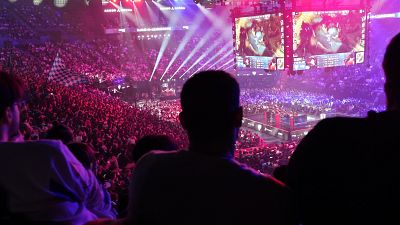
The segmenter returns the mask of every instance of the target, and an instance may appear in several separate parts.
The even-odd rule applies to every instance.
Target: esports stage
[[[248,128],[277,138],[286,141],[297,140],[302,138],[322,119],[326,117],[325,113],[319,116],[302,114],[303,115],[282,115],[277,113],[267,112],[263,112],[265,113],[251,115],[244,117],[243,122],[243,126]]]

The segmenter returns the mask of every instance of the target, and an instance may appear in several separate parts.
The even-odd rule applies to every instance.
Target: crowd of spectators
[[[104,36],[94,40],[76,40],[72,41],[33,43],[0,49],[0,65],[10,67],[24,80],[29,88],[27,109],[22,114],[22,130],[26,140],[44,139],[49,129],[53,127],[55,121],[72,129],[75,142],[82,142],[93,146],[98,167],[97,174],[110,192],[114,201],[118,203],[121,193],[127,192],[127,184],[133,167],[130,151],[138,139],[151,134],[166,135],[175,141],[179,148],[187,148],[188,141],[178,121],[178,115],[181,110],[180,101],[149,101],[137,107],[96,88],[90,84],[68,87],[47,81],[47,76],[57,55],[69,70],[87,76],[94,83],[105,83],[110,86],[117,79],[125,78],[135,81],[148,81],[153,73],[162,40],[155,40],[144,43],[129,41],[122,41],[116,36]],[[374,109],[381,112],[384,108],[383,93],[383,76],[379,70],[379,62],[378,58],[371,60],[371,66],[307,71],[302,75],[290,77],[280,87],[242,90],[241,99],[245,116],[270,111],[282,114],[307,114],[316,115],[334,113],[350,115],[365,116],[367,110]],[[169,35],[170,40],[154,72],[153,79],[170,79],[178,70],[173,79],[178,79],[186,71],[186,78],[198,69],[218,69],[231,68],[233,61],[228,57],[223,57],[233,51],[231,45],[225,48],[227,42],[231,43],[231,37],[223,32],[217,32],[205,41],[200,34],[195,34],[189,41],[165,74],[170,61],[174,56],[185,33],[176,32]],[[0,32],[15,40],[38,38],[42,30],[51,29],[68,31],[80,29],[79,25],[62,22],[62,15],[49,6],[41,5],[42,9],[31,15],[32,6],[21,5],[13,7],[9,1],[0,1]],[[239,138],[236,144],[238,160],[263,173],[270,173],[277,167],[287,163],[298,142],[268,144],[257,134],[248,130],[240,130]],[[191,52],[200,46],[196,54]],[[378,56],[384,53],[377,51]],[[186,64],[180,67],[187,58]],[[210,40],[217,41],[210,44]]]
[[[296,115],[303,114],[315,116],[319,118],[322,114],[357,116],[365,116],[369,110],[374,109],[381,112],[384,108],[384,102],[376,102],[374,97],[368,99],[353,97],[335,97],[331,95],[323,93],[313,92],[296,89],[290,87],[280,88],[274,87],[276,88],[258,89],[247,89],[242,91],[241,98],[245,115],[249,115],[258,114],[266,112],[272,112],[273,114],[290,115]]]
[[[142,137],[152,134],[167,135],[177,143],[179,148],[186,148],[188,143],[183,130],[177,120],[160,109],[165,110],[169,108],[174,111],[173,115],[177,116],[180,106],[177,101],[161,102],[156,103],[151,102],[141,107],[136,107],[129,103],[123,101],[88,85],[80,85],[72,87],[66,87],[60,84],[47,81],[47,74],[42,73],[45,69],[40,67],[41,58],[36,58],[37,54],[18,49],[13,49],[14,58],[12,64],[17,65],[13,68],[20,78],[22,78],[29,88],[26,107],[22,114],[22,132],[26,140],[35,140],[47,138],[46,134],[56,124],[62,124],[70,128],[73,133],[73,141],[85,143],[94,147],[97,166],[97,175],[110,192],[113,199],[116,203],[123,200],[119,200],[119,196],[126,192],[132,167],[130,152],[136,141]],[[259,146],[263,141],[260,137],[252,132],[241,130],[237,148],[247,148]],[[3,63],[8,58],[3,56]],[[30,68],[38,68],[33,70]]]

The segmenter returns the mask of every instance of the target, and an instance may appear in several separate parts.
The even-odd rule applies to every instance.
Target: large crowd
[[[180,101],[150,101],[138,106],[124,101],[96,88],[92,84],[101,83],[112,85],[115,80],[125,78],[135,81],[150,80],[161,45],[161,40],[153,40],[143,44],[121,42],[118,37],[112,36],[91,40],[76,40],[57,42],[45,41],[33,44],[22,44],[0,49],[0,65],[12,70],[27,84],[28,92],[26,110],[22,115],[22,129],[25,140],[34,140],[46,138],[46,134],[56,121],[72,129],[75,141],[89,144],[95,149],[97,165],[99,169],[97,175],[107,188],[115,202],[123,201],[121,195],[127,191],[132,165],[130,150],[140,138],[150,134],[167,135],[175,141],[180,149],[188,147],[188,140],[178,121],[178,115],[181,110]],[[319,70],[306,72],[306,75],[291,77],[280,87],[242,90],[241,99],[245,116],[270,111],[282,114],[307,114],[316,115],[332,113],[361,116],[371,109],[382,111],[384,107],[383,90],[376,87],[383,86],[382,74],[378,70],[379,60],[374,59],[369,68],[361,67],[351,70],[347,68],[325,71]],[[154,73],[153,79],[169,79],[178,71],[174,78],[178,79],[184,72],[188,77],[199,68],[224,69],[231,65],[230,57],[205,65],[211,57],[217,56],[212,62],[233,51],[231,46],[226,48],[224,44],[231,39],[222,32],[216,32],[208,40],[217,40],[220,36],[224,37],[213,45],[203,41],[200,35],[194,35],[165,74],[170,59],[174,56],[185,33],[179,31],[170,35],[170,42]],[[41,31],[48,28],[66,31],[79,30],[80,25],[73,26],[69,23],[62,23],[61,16],[48,6],[44,6],[37,14],[31,14],[33,7],[24,5],[11,9],[19,12],[20,18],[12,14],[9,1],[1,1],[0,10],[5,13],[0,15],[0,32],[15,40],[37,38],[42,35]],[[298,142],[267,144],[257,133],[247,130],[240,130],[239,138],[236,144],[237,152],[235,156],[238,160],[263,173],[272,173],[275,168],[287,164]],[[61,58],[67,69],[88,77],[92,83],[68,87],[47,81],[48,74],[57,55]],[[193,54],[184,66],[180,67],[200,42],[202,45],[197,53]],[[208,52],[208,56],[203,57],[203,52]],[[26,23],[20,26],[22,18]],[[364,77],[366,69],[369,77]]]
[[[75,141],[89,144],[95,149],[98,168],[97,175],[106,185],[116,203],[119,201],[119,193],[126,192],[132,165],[130,150],[137,140],[149,134],[167,135],[175,141],[180,149],[187,147],[188,142],[183,130],[176,119],[181,105],[176,101],[165,102],[161,101],[148,102],[140,108],[112,96],[89,85],[79,85],[72,87],[66,87],[60,84],[47,81],[47,73],[42,71],[48,71],[49,65],[41,60],[47,56],[37,57],[47,51],[31,52],[19,49],[13,49],[13,69],[18,76],[23,79],[28,88],[26,111],[22,114],[22,130],[25,140],[36,140],[46,138],[46,134],[53,126],[55,121],[72,129]],[[241,130],[237,146],[238,150],[266,145],[260,136],[250,131]],[[9,58],[3,57],[3,64]],[[41,65],[48,66],[41,69]],[[37,46],[36,50],[41,49]]]

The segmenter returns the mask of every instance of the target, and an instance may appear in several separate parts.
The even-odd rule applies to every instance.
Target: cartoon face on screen
[[[236,49],[239,55],[244,57],[249,56],[283,57],[284,55],[281,40],[281,28],[282,24],[281,19],[281,15],[275,14],[267,15],[251,17],[244,17],[236,19]]]
[[[357,11],[341,11],[337,12],[305,12],[299,13],[294,16],[294,57],[305,57],[317,55],[344,53],[360,51],[364,51],[364,46],[362,43],[362,34],[363,14]]]

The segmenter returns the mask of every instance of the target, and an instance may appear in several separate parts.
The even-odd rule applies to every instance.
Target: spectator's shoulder
[[[328,118],[321,121],[314,127],[313,132],[314,133],[319,132],[323,133],[327,132],[331,134],[332,135],[335,131],[339,132],[343,134],[348,133],[352,133],[356,129],[358,129],[362,127],[362,125],[365,125],[366,119],[367,118],[363,118],[341,117],[335,117],[333,118]]]
[[[243,164],[236,162],[237,163],[240,165],[241,174],[253,180],[253,181],[262,185],[268,186],[269,188],[273,187],[276,189],[284,190],[288,188],[286,186],[285,184],[269,175],[265,174],[263,174]]]
[[[40,152],[53,151],[61,151],[59,150],[67,147],[63,145],[61,141],[47,140],[40,140],[38,141],[28,141],[16,143],[12,142],[8,142],[2,143],[2,146],[6,149],[17,149],[21,152],[26,151],[34,152],[40,154]]]
[[[37,141],[28,141],[23,143],[26,147],[30,149],[34,149],[36,151],[43,151],[57,153],[63,153],[68,149],[61,141],[57,140],[39,140]]]
[[[64,144],[61,141],[57,140],[49,140],[43,139],[45,140],[30,141],[24,142],[24,144],[35,147],[44,147],[56,149],[61,148],[61,146]]]
[[[179,151],[166,151],[154,150],[150,152],[141,157],[138,161],[136,166],[139,167],[145,167],[152,166],[152,165],[160,163],[160,162],[169,161],[173,159],[178,157],[179,153]]]
[[[26,155],[34,154],[41,157],[43,159],[48,158],[46,159],[53,160],[60,160],[66,162],[71,163],[75,165],[80,165],[80,163],[70,151],[67,146],[62,143],[61,141],[57,140],[41,140],[37,141],[29,141],[21,143],[22,146],[20,147],[25,154]]]

